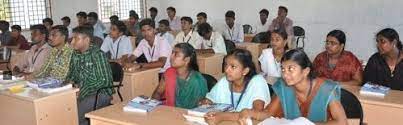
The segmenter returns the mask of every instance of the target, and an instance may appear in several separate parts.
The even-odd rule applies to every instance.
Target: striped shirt
[[[50,77],[58,79],[64,81],[68,73],[69,69],[70,61],[73,50],[74,49],[70,48],[68,44],[65,44],[61,50],[58,49],[54,47],[51,49],[49,54],[45,62],[39,71],[34,73],[34,77],[37,78],[41,78]]]
[[[72,81],[79,86],[80,90],[79,97],[80,100],[90,96],[95,95],[97,90],[104,87],[112,86],[112,73],[110,65],[107,60],[106,56],[100,49],[95,46],[91,45],[89,49],[86,52],[82,53],[75,51],[72,56],[69,75],[68,75],[67,79]],[[112,89],[107,89],[100,92],[107,95],[111,95],[113,91]]]

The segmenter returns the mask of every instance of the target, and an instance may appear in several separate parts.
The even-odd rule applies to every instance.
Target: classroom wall
[[[151,0],[158,1],[155,5],[163,16],[166,17],[165,9],[169,6],[174,6],[177,10],[177,15],[182,16],[191,16],[195,20],[195,15],[202,10],[208,14],[208,21],[218,28],[224,24],[224,15],[227,10],[231,9],[236,12],[236,22],[243,24],[254,24],[258,19],[258,13],[260,9],[265,8],[270,11],[269,19],[273,19],[277,14],[277,7],[281,5],[287,6],[289,10],[288,17],[294,20],[294,25],[302,26],[306,31],[306,43],[305,50],[312,59],[320,52],[324,50],[324,43],[326,35],[331,29],[340,29],[346,32],[347,37],[346,50],[351,51],[357,55],[359,59],[366,60],[376,51],[375,36],[376,32],[383,28],[390,27],[394,28],[403,35],[403,9],[398,5],[403,5],[403,1],[399,0],[167,0]],[[148,6],[154,6],[153,3]]]

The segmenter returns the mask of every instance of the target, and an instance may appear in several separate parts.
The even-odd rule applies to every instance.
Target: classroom
[[[400,37],[403,32],[402,1],[388,0],[265,0],[83,0],[1,0],[0,8],[0,125],[209,125],[365,125],[400,124],[403,120],[403,46]]]

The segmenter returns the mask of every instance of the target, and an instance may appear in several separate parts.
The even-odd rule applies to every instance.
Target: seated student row
[[[61,26],[56,26],[52,31],[50,37],[50,42],[49,42],[54,49],[52,49],[49,58],[54,58],[46,62],[44,68],[47,73],[37,73],[40,74],[44,74],[44,76],[50,76],[57,77],[63,79],[66,73],[66,68],[56,68],[53,66],[68,67],[69,60],[70,57],[68,56],[72,51],[65,42],[67,38],[63,37],[68,35],[65,29]],[[378,33],[377,36],[378,47],[380,47],[380,53],[386,54],[391,54],[390,57],[394,57],[397,59],[401,59],[400,55],[401,45],[397,32],[392,29],[385,29]],[[148,36],[144,34],[146,42],[142,42],[146,45],[150,43],[147,41],[152,41],[155,37],[152,24],[155,24],[151,21],[150,21],[144,20],[141,26],[144,31],[149,31]],[[207,37],[209,34],[211,39],[212,30],[209,30],[208,24],[206,22],[206,24]],[[148,65],[153,65],[157,67],[162,67],[164,63],[159,62],[159,65],[151,64]],[[169,56],[163,57],[165,59],[161,59],[163,61],[165,60],[165,64],[170,62],[166,62],[167,58],[171,56],[167,55]],[[148,51],[144,49],[142,50],[138,50],[144,53]],[[200,28],[199,31],[203,31],[203,28]],[[330,43],[331,39],[326,41]],[[273,46],[275,46],[275,42],[273,42]],[[64,58],[56,58],[58,57],[66,57]],[[165,45],[169,48],[170,45]],[[159,61],[161,57],[157,58]],[[237,96],[236,93],[232,95]],[[231,102],[235,105],[234,101]],[[274,34],[273,37],[277,37]],[[282,39],[286,39],[283,36]],[[154,54],[150,54],[151,57]],[[398,63],[401,60],[397,60]],[[149,63],[147,63],[142,65],[146,65]],[[66,64],[68,66],[62,66]],[[231,73],[227,73],[228,76]],[[233,91],[236,91],[235,87]],[[371,61],[370,58],[369,65]],[[227,76],[226,78],[231,78]],[[232,116],[232,114],[227,116]],[[265,80],[263,79],[261,82]],[[164,42],[167,43],[167,41]],[[392,55],[395,54],[395,56]],[[148,33],[143,33],[146,34]],[[327,35],[330,36],[332,35]],[[154,53],[155,49],[153,52]],[[227,63],[227,58],[226,61]],[[141,63],[140,66],[141,68]],[[42,75],[37,75],[40,76]],[[31,77],[26,77],[29,78]],[[216,84],[219,85],[221,84]]]

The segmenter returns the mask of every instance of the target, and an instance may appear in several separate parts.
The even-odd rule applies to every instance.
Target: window
[[[49,0],[0,0],[0,20],[5,20],[9,21],[11,25],[19,25],[24,29],[26,29],[35,24],[41,24],[43,19],[47,17],[51,17],[50,10],[50,5]]]
[[[144,14],[144,0],[98,0],[99,6],[98,8],[100,13],[100,19],[104,22],[109,22],[109,17],[113,15],[117,15],[118,16],[120,20],[128,19],[129,17],[129,11],[131,10],[135,10],[139,16],[139,18],[142,18]]]

